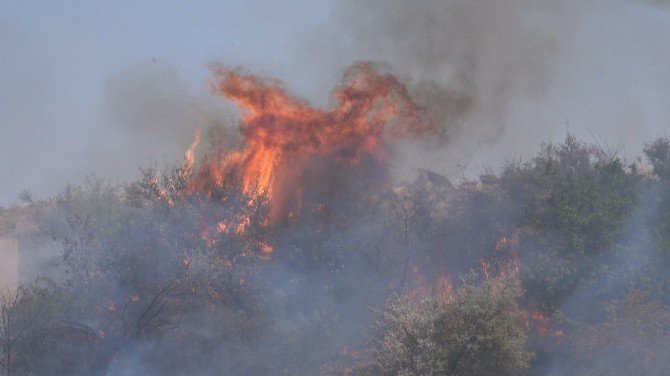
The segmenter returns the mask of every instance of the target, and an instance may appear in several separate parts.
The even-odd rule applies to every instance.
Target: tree
[[[394,192],[390,192],[386,198],[386,203],[389,209],[391,219],[394,238],[393,240],[399,244],[401,248],[399,265],[401,265],[400,278],[397,284],[398,290],[402,289],[407,281],[411,262],[415,256],[414,254],[420,243],[430,236],[431,228],[435,225],[431,211],[433,204],[431,198],[427,190],[417,187],[407,187]]]
[[[540,153],[528,164],[507,166],[500,179],[513,206],[523,208],[518,225],[520,229],[520,250],[522,261],[526,267],[522,274],[527,301],[533,308],[546,312],[556,312],[563,298],[573,292],[580,283],[598,278],[607,269],[603,263],[616,258],[608,256],[623,236],[639,198],[638,187],[640,178],[626,169],[625,164],[617,155],[619,149],[605,146],[593,146],[580,142],[569,133],[561,144],[542,144]]]
[[[528,366],[530,355],[524,349],[526,338],[523,329],[523,316],[516,303],[522,291],[510,277],[504,277],[477,282],[475,275],[471,274],[464,279],[462,284],[453,295],[441,295],[430,297],[418,302],[410,298],[391,298],[383,310],[377,312],[373,342],[376,347],[375,358],[377,364],[376,371],[366,371],[382,375],[510,375],[518,373]]]
[[[77,301],[67,318],[70,322],[90,323],[97,346],[89,356],[94,360],[75,370],[68,370],[67,374],[89,374],[102,372],[113,365],[112,373],[121,373],[136,362],[129,354],[139,354],[161,373],[193,371],[203,361],[200,357],[223,343],[232,348],[252,340],[269,323],[263,316],[254,285],[246,281],[263,252],[260,248],[263,228],[260,223],[266,211],[263,200],[252,200],[241,192],[224,187],[217,187],[216,198],[189,195],[178,178],[180,173],[144,172],[142,181],[125,187],[110,184],[98,179],[90,179],[84,187],[70,186],[55,200],[49,211],[35,219],[41,228],[63,247],[64,287]],[[72,346],[61,346],[60,358],[64,360],[76,358],[79,350]],[[246,226],[245,231],[235,231],[241,222]],[[207,338],[202,338],[202,332],[208,333]]]
[[[50,281],[41,279],[27,285],[22,284],[12,290],[6,289],[0,295],[0,374],[4,376],[14,375],[33,374],[40,368],[41,361],[56,347],[59,335],[64,332],[65,326],[60,318],[66,310],[69,300],[64,291]]]
[[[643,151],[648,160],[651,164],[653,168],[653,173],[662,179],[670,178],[670,139],[663,137],[659,137],[652,142],[646,145]]]
[[[667,375],[670,364],[667,354],[670,350],[670,308],[659,299],[647,292],[632,290],[625,297],[604,304],[604,318],[601,322],[579,326],[572,336],[575,354],[578,361],[578,369],[575,373],[585,375],[630,375],[634,374],[655,375]]]

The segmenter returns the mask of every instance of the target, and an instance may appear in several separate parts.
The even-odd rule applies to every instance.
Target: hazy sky
[[[41,197],[48,197],[68,182],[77,182],[90,173],[114,179],[132,179],[139,165],[178,160],[198,122],[226,115],[226,107],[210,96],[206,83],[209,76],[208,65],[217,62],[230,66],[243,65],[253,72],[282,79],[297,94],[326,106],[329,92],[348,65],[363,58],[386,62],[394,71],[416,82],[435,76],[443,84],[469,82],[481,115],[491,111],[501,115],[462,116],[468,128],[454,133],[454,146],[462,139],[471,154],[458,158],[451,152],[437,152],[416,162],[449,174],[458,161],[477,167],[507,158],[524,157],[535,151],[537,141],[562,139],[567,129],[590,142],[595,134],[611,143],[624,142],[629,153],[639,153],[644,142],[657,135],[670,135],[670,10],[657,1],[640,2],[609,0],[566,1],[564,6],[553,6],[554,0],[538,1],[446,1],[445,16],[432,17],[431,2],[410,8],[397,2],[370,2],[363,6],[331,1],[69,1],[0,1],[0,205],[15,202],[19,189],[28,188]],[[467,65],[471,56],[479,56],[472,79],[458,81],[449,75],[449,66]],[[469,24],[452,30],[439,24],[459,20],[451,12],[463,11]],[[488,138],[480,135],[499,126],[503,130]],[[490,99],[509,95],[509,100],[502,105]],[[535,30],[546,31],[544,39],[534,39]],[[402,12],[397,25],[385,22]],[[508,82],[491,77],[511,73]],[[469,45],[449,50],[451,43]],[[423,25],[426,17],[438,27]],[[478,128],[477,122],[490,123],[487,128]],[[526,56],[518,61],[505,54]],[[502,73],[492,67],[507,66]],[[460,38],[449,38],[467,29]],[[432,56],[424,65],[421,56]],[[425,42],[417,44],[408,34]]]

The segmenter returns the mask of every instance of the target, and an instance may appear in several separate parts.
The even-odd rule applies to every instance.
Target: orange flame
[[[495,247],[495,253],[499,256],[503,256],[507,258],[507,264],[513,281],[519,285],[521,284],[520,273],[521,263],[518,250],[519,240],[519,232],[517,228],[513,233],[511,237],[502,236],[498,238]],[[553,323],[550,317],[541,311],[535,311],[523,310],[526,328],[533,331],[538,335],[540,339],[544,339],[548,337],[561,337],[564,335],[561,329],[552,328]],[[498,278],[503,278],[508,277],[507,272],[504,268],[499,274]],[[485,267],[486,273],[488,273],[488,263],[482,262]]]
[[[259,244],[259,248],[261,252],[260,256],[260,259],[265,260],[269,260],[271,257],[274,251],[274,247],[268,243],[266,242],[260,242]]]
[[[243,110],[241,130],[245,146],[241,150],[228,151],[222,146],[199,167],[188,187],[189,191],[211,194],[213,188],[222,186],[224,182],[235,182],[245,193],[255,197],[266,194],[271,204],[270,219],[287,218],[301,210],[306,173],[316,160],[324,160],[340,166],[355,168],[365,159],[372,158],[379,163],[387,163],[387,139],[417,135],[432,130],[431,125],[422,121],[420,108],[411,101],[405,88],[394,76],[377,72],[370,63],[360,63],[348,70],[343,84],[332,93],[338,104],[331,110],[321,110],[289,95],[278,81],[268,80],[234,70],[219,67],[215,69],[216,80],[213,85],[214,92],[235,103]],[[197,138],[187,153],[187,165],[191,161]],[[318,178],[327,178],[328,171],[324,171]]]
[[[273,248],[270,244],[263,242],[260,245],[260,247],[261,251],[265,254],[270,254],[273,252]]]
[[[200,141],[200,129],[198,128],[194,135],[194,141],[186,151],[184,157],[185,161],[182,167],[182,171],[189,173],[191,172],[195,164],[195,152],[199,145]]]
[[[450,276],[443,273],[434,273],[431,278],[432,282],[424,275],[418,265],[411,265],[412,276],[410,286],[410,296],[414,299],[420,299],[432,294],[443,297],[452,297],[454,292]]]
[[[190,253],[189,255],[188,251],[185,251],[184,250],[183,255],[184,256],[181,261],[184,266],[187,267],[189,266],[190,262]]]

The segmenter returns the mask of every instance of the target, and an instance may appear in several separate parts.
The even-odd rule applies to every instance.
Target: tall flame
[[[195,133],[193,142],[190,146],[186,151],[184,156],[185,160],[183,167],[182,165],[182,170],[188,172],[192,171],[195,164],[195,152],[199,145],[200,141],[200,129],[198,128]]]
[[[264,79],[236,70],[215,67],[214,92],[238,105],[243,111],[241,131],[245,147],[230,152],[222,146],[199,167],[188,188],[193,192],[211,193],[211,189],[231,181],[239,185],[244,192],[253,196],[266,194],[271,204],[270,218],[275,219],[293,214],[301,209],[304,186],[312,182],[305,181],[308,170],[318,160],[344,167],[354,168],[368,157],[382,164],[388,160],[387,139],[421,134],[431,129],[430,123],[422,121],[420,108],[411,101],[406,89],[393,75],[380,73],[369,63],[359,63],[348,70],[343,84],[332,92],[337,104],[331,111],[311,107],[307,102],[290,96],[278,81]],[[327,171],[321,176],[311,175],[311,179],[327,179]]]

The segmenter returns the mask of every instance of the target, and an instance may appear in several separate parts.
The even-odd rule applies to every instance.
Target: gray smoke
[[[289,51],[298,51],[297,61],[313,61],[313,65],[286,76],[288,83],[323,104],[326,90],[352,60],[370,60],[383,63],[406,80],[416,100],[425,107],[443,132],[442,142],[436,147],[423,143],[407,145],[399,151],[397,173],[400,178],[412,177],[416,167],[427,167],[455,178],[476,176],[486,165],[497,169],[508,159],[518,160],[530,157],[541,141],[559,141],[568,131],[589,142],[624,143],[624,153],[629,156],[637,154],[644,142],[667,131],[668,113],[664,102],[670,83],[662,73],[661,62],[670,56],[670,51],[660,41],[667,40],[662,22],[664,10],[638,2],[593,0],[552,2],[535,0],[469,1],[462,0],[406,2],[392,1],[346,2],[335,7],[333,21],[304,39],[298,39]]]
[[[109,120],[111,128],[122,135],[127,142],[125,152],[132,154],[137,161],[152,159],[160,163],[170,164],[179,162],[186,148],[193,140],[196,130],[202,131],[205,147],[225,136],[231,142],[235,141],[234,131],[235,119],[237,115],[232,105],[224,102],[206,92],[197,91],[187,85],[176,70],[168,65],[152,61],[139,64],[120,71],[108,79],[105,90],[105,102],[106,116]]]

